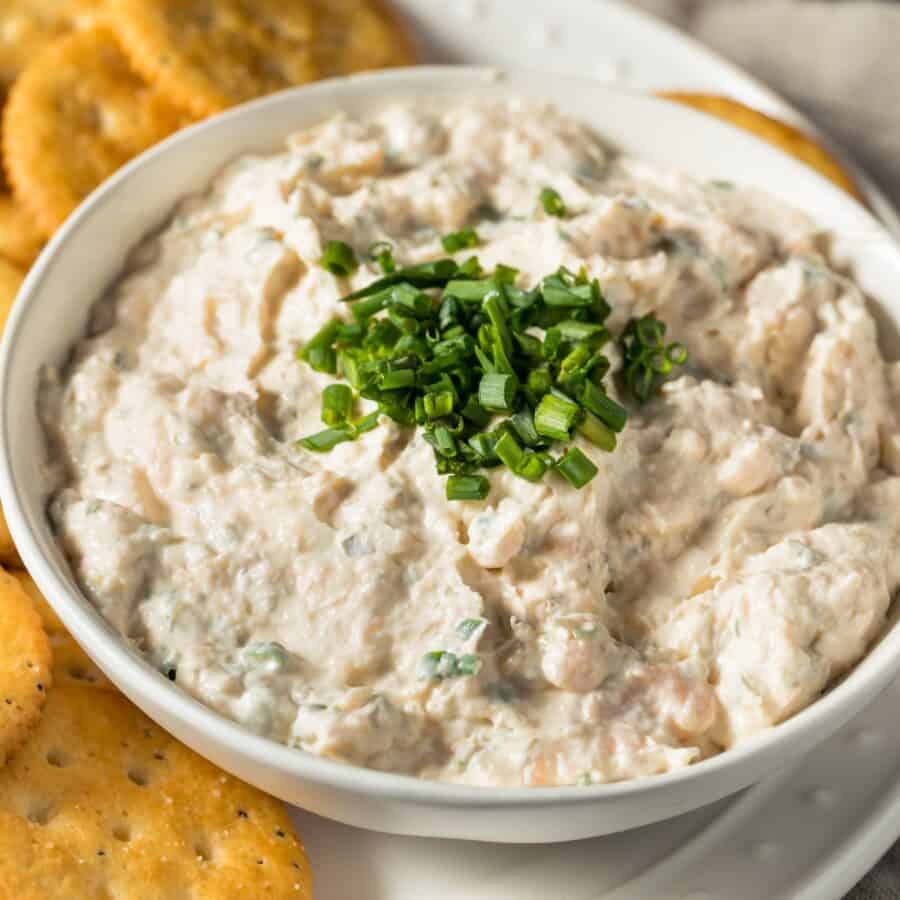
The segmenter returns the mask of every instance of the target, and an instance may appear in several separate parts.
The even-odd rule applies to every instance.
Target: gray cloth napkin
[[[789,0],[633,0],[636,4],[686,30],[754,74],[799,108],[839,143],[874,177],[896,206],[900,207],[900,3],[880,2]],[[893,900],[900,897],[900,841],[848,896],[845,900]]]

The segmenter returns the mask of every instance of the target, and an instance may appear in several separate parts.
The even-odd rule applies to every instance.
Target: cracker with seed
[[[0,766],[17,750],[39,721],[51,681],[51,653],[49,641],[31,601],[15,579],[0,568]]]
[[[115,692],[119,691],[102,671],[82,649],[72,636],[65,631],[57,631],[49,635],[52,654],[52,670],[53,682],[55,686],[74,684]]]
[[[0,190],[0,256],[26,269],[34,262],[44,243],[43,237],[38,231],[28,215],[9,193]]]
[[[836,158],[820,144],[796,128],[725,96],[682,92],[661,92],[661,97],[693,107],[750,132],[811,167],[853,196],[862,203],[866,202],[853,178]]]
[[[374,69],[412,65],[416,60],[412,40],[405,25],[388,5],[377,0],[313,0],[317,11],[317,31],[314,54],[320,78],[331,77]]]
[[[41,619],[45,631],[49,637],[52,654],[52,672],[54,685],[70,683],[78,683],[103,689],[117,690],[96,664],[92,661],[68,632],[63,623],[27,571],[21,569],[10,572],[31,600]]]
[[[311,895],[311,875],[302,845],[296,837],[283,804],[219,770],[168,735],[119,694],[66,683],[51,690],[42,721],[23,748],[0,773],[0,895],[25,900],[64,897],[68,900],[95,900],[101,896],[161,900],[190,897],[194,900],[281,900],[286,897],[307,900]]]
[[[312,57],[315,17],[308,1],[260,0],[254,3],[243,0],[111,0],[110,22],[136,70],[166,91],[171,98],[200,118],[231,106],[292,85],[307,83],[317,77]]]
[[[186,116],[171,105],[158,88],[147,84],[131,69],[111,32],[102,26],[72,33],[51,45],[28,65],[10,92],[4,116],[3,143],[7,172],[18,202],[28,211],[40,232],[49,237],[88,194],[127,161],[189,122]]]

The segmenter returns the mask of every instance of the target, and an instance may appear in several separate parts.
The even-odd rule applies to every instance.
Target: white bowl
[[[810,750],[853,716],[900,672],[900,630],[893,627],[853,672],[810,708],[738,748],[677,772],[610,785],[540,789],[477,788],[442,784],[340,764],[258,737],[198,702],[159,674],[112,629],[79,590],[49,528],[42,489],[43,436],[36,413],[35,393],[41,365],[61,362],[85,328],[90,307],[122,270],[129,249],[166,219],[179,197],[206,185],[225,162],[239,154],[275,148],[286,135],[340,109],[359,116],[386,102],[438,96],[451,101],[509,94],[547,99],[586,122],[628,153],[705,178],[722,178],[763,187],[812,214],[822,226],[835,232],[835,258],[852,265],[857,281],[874,300],[882,325],[900,323],[900,253],[890,237],[856,202],[799,163],[755,139],[694,111],[644,96],[620,92],[589,80],[545,74],[457,68],[418,68],[325,82],[266,98],[187,129],[140,157],[97,190],[56,235],[28,276],[11,314],[0,351],[0,497],[13,535],[27,567],[72,634],[115,684],[151,717],[204,756],[259,787],[314,812],[358,826],[396,833],[509,842],[563,841],[618,831],[671,817],[741,790]],[[896,357],[899,344],[888,326],[884,348]]]

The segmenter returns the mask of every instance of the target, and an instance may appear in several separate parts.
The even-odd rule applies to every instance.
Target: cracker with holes
[[[0,766],[19,747],[39,721],[51,681],[51,650],[47,636],[30,599],[12,576],[0,568]]]
[[[256,4],[241,0],[113,0],[110,21],[134,66],[144,77],[159,84],[177,102],[201,117],[250,99],[293,85],[306,83],[317,77],[312,58],[315,17],[307,0],[286,3],[281,0],[261,0]]]
[[[147,84],[132,71],[110,31],[98,26],[63,37],[33,59],[11,90],[4,115],[3,146],[7,170],[17,201],[23,205],[41,233],[49,237],[76,206],[107,177],[127,161],[188,122],[187,118],[173,107],[158,88]]]
[[[750,132],[811,167],[862,202],[864,199],[853,179],[840,162],[820,144],[793,126],[772,118],[757,110],[724,96],[682,92],[662,92],[659,96],[693,107]]]
[[[311,877],[305,854],[281,803],[217,769],[160,729],[121,695],[67,683],[51,690],[43,719],[29,741],[0,774],[0,895],[25,900],[64,897],[68,900],[95,900],[99,897],[140,898],[144,900],[215,900],[227,898],[278,900],[311,897]]]
[[[31,600],[41,619],[45,631],[49,637],[52,654],[52,678],[54,685],[70,683],[78,683],[108,690],[116,690],[113,684],[87,655],[68,632],[63,623],[27,571],[20,569],[10,572]]]
[[[67,632],[53,632],[49,636],[52,653],[52,675],[54,685],[78,684],[114,692],[118,690],[113,684]]]
[[[111,0],[110,22],[136,69],[147,79],[159,83],[174,100],[201,117],[268,93],[330,75],[411,63],[414,54],[404,25],[377,0],[296,0],[290,3],[274,0],[249,3],[245,0]]]

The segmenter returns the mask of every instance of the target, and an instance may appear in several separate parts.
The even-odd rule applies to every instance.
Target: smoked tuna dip
[[[860,659],[878,636],[900,576],[897,534],[900,523],[900,367],[884,360],[862,292],[831,265],[814,223],[762,192],[720,182],[703,183],[614,154],[595,134],[551,108],[512,101],[442,108],[394,106],[363,122],[337,116],[291,138],[279,152],[236,159],[206,191],[184,200],[169,223],[133,252],[126,274],[96,306],[89,331],[61,370],[46,370],[38,397],[49,450],[48,514],[82,588],[110,623],[185,691],[256,732],[294,747],[362,766],[446,781],[486,785],[590,784],[667,772],[720,752],[797,713]],[[654,311],[690,352],[690,362],[647,403],[637,406],[609,378],[610,390],[631,413],[612,454],[575,439],[600,472],[582,491],[551,474],[535,485],[502,468],[490,470],[487,500],[451,502],[422,434],[389,421],[328,453],[308,453],[296,440],[320,429],[320,396],[334,378],[297,361],[297,350],[332,317],[350,315],[338,299],[380,275],[366,260],[350,278],[336,278],[320,265],[328,241],[345,241],[362,261],[372,242],[389,241],[403,266],[442,257],[441,236],[469,226],[477,230],[481,264],[514,266],[525,289],[562,265],[597,278],[612,309],[610,327]],[[546,186],[557,190],[567,214],[549,216],[538,199]],[[439,650],[469,662],[461,668],[422,665]]]

